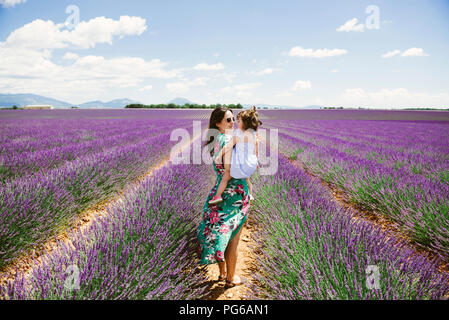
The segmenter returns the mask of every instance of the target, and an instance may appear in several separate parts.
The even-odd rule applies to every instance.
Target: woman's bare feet
[[[229,288],[233,288],[233,287],[241,285],[247,282],[246,278],[242,277],[237,276],[239,275],[234,275],[233,280],[231,281],[227,279],[226,280],[225,288],[227,289]]]

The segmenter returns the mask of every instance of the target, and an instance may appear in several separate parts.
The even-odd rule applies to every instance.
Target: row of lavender
[[[170,165],[162,167],[126,195],[123,204],[108,207],[105,217],[95,221],[83,234],[79,232],[70,234],[73,247],[60,242],[54,251],[43,259],[44,263],[35,269],[28,279],[19,273],[14,280],[0,288],[0,299],[166,299],[200,299],[206,294],[206,269],[197,269],[197,261],[193,258],[195,254],[196,227],[201,219],[201,211],[204,204],[204,197],[211,185],[211,180],[204,178],[211,175],[209,165]]]
[[[364,209],[373,210],[388,217],[397,223],[403,231],[419,244],[434,251],[444,259],[449,259],[449,134],[449,123],[415,122],[400,122],[324,120],[298,121],[283,121],[281,125],[275,120],[269,120],[263,124],[280,129],[280,151],[292,160],[300,162],[312,172],[345,192],[349,200]]]
[[[249,298],[286,299],[442,299],[449,291],[449,275],[438,273],[438,261],[430,262],[424,257],[414,254],[412,249],[391,236],[387,237],[380,229],[365,221],[354,219],[353,213],[342,207],[332,200],[332,195],[321,183],[282,157],[279,160],[279,168],[276,174],[264,176],[256,175],[253,183],[257,199],[253,204],[251,215],[260,227],[257,236],[257,240],[261,253],[257,259],[259,268],[255,276],[262,287],[252,287],[255,291]]]
[[[404,174],[418,174],[429,178],[433,180],[449,184],[449,139],[448,135],[449,123],[435,123],[371,121],[348,121],[340,120],[322,121],[269,121],[270,126],[278,128],[280,132],[288,134],[307,142],[326,147],[339,152],[373,161],[388,167],[397,169]]]
[[[0,145],[0,181],[8,181],[38,172],[43,172],[63,165],[68,161],[72,161],[78,158],[101,153],[109,149],[138,142],[146,138],[164,133],[170,130],[176,123],[172,121],[159,123],[154,121],[142,120],[131,121],[101,120],[92,119],[80,121],[61,119],[57,121],[45,119],[39,120],[30,119],[22,120],[19,127],[14,121],[8,121],[0,130],[2,141]]]
[[[191,127],[191,121],[185,120],[148,118],[141,121],[137,119],[97,119],[54,119],[50,120],[34,119],[20,119],[2,119],[2,129],[11,138],[21,138],[21,141],[29,141],[36,137],[38,142],[43,144],[43,150],[32,151],[22,147],[21,159],[32,158],[35,153],[40,160],[41,170],[18,176],[1,183],[0,194],[0,270],[8,265],[16,258],[38,247],[51,237],[73,223],[81,212],[121,191],[125,185],[143,174],[160,161],[168,156],[171,147],[175,142],[170,141],[170,131],[178,127]],[[88,130],[94,140],[83,143],[77,138]],[[71,144],[73,159],[68,159],[63,153],[67,153],[64,144]],[[60,161],[51,165],[45,165],[53,162],[51,156],[59,157]],[[18,166],[17,172],[26,173],[25,167]],[[13,129],[21,126],[19,124],[27,123],[23,130]],[[47,144],[44,137],[48,137],[52,142]],[[54,140],[56,134],[62,141]],[[136,129],[129,128],[136,124]],[[120,128],[125,132],[121,135]],[[53,132],[49,136],[46,132]]]

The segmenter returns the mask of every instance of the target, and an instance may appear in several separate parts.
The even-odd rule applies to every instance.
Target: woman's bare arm
[[[260,140],[256,139],[255,152],[257,157],[259,157],[259,151],[258,153],[259,149],[259,141]]]
[[[220,151],[215,159],[216,164],[217,163],[220,163],[220,159],[224,156],[227,151],[231,151],[233,147],[237,142],[238,137],[234,136],[233,137],[230,141],[226,143]]]

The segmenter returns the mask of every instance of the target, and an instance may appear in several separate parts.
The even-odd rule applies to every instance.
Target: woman
[[[237,258],[237,248],[242,227],[246,220],[250,208],[248,186],[245,179],[230,179],[225,190],[222,195],[223,201],[217,204],[209,204],[209,200],[215,195],[222,178],[224,172],[223,161],[226,155],[224,154],[220,165],[213,162],[214,171],[217,173],[217,179],[206,200],[203,211],[203,217],[197,230],[198,242],[198,252],[201,259],[200,264],[207,264],[218,263],[220,274],[218,281],[226,280],[226,289],[246,282],[245,278],[235,275],[235,270]],[[209,141],[204,145],[209,146],[211,155],[214,159],[226,143],[233,138],[230,134],[233,130],[235,120],[231,109],[223,107],[218,107],[213,110],[210,118],[209,127],[209,133],[214,130],[216,134],[211,136]]]

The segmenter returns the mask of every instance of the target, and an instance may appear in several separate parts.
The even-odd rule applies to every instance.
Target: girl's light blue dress
[[[257,157],[255,153],[255,144],[247,142],[243,142],[243,133],[240,129],[235,130],[235,135],[240,138],[242,142],[238,142],[235,144],[235,148],[232,152],[232,157],[230,169],[230,174],[232,178],[239,179],[248,178],[256,171],[258,163]],[[256,139],[256,132],[253,131],[254,139]]]

